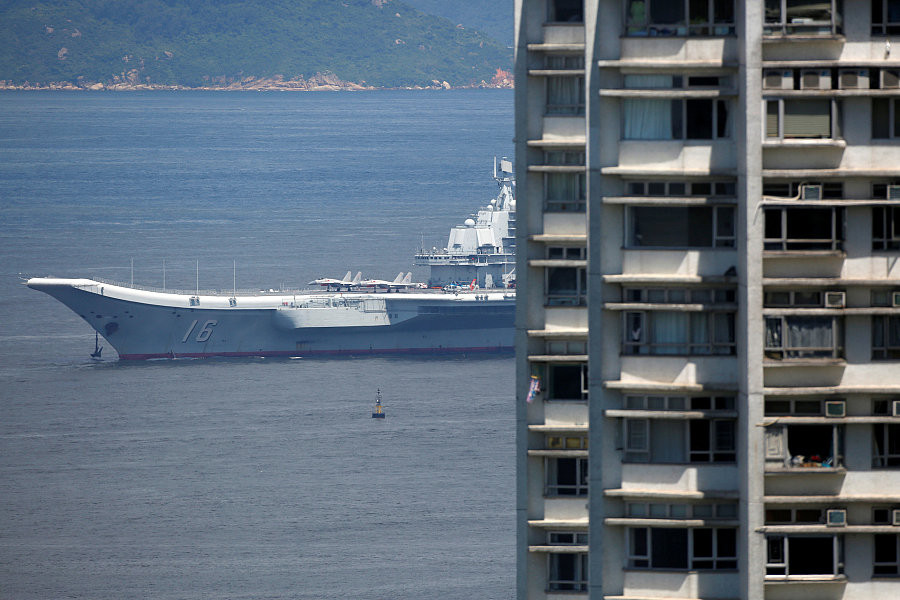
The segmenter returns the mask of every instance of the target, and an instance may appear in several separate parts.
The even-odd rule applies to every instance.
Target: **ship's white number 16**
[[[196,342],[206,342],[210,337],[212,333],[212,328],[217,324],[217,320],[207,320],[194,338]],[[195,319],[191,323],[182,340],[182,343],[186,343],[193,332],[199,321]]]

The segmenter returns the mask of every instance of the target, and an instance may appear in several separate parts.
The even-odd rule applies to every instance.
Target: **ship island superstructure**
[[[490,271],[479,271],[481,277],[461,277],[468,285],[429,289],[399,277],[392,282],[356,278],[316,290],[274,291],[251,293],[160,290],[104,280],[81,278],[31,278],[26,282],[29,287],[49,294],[79,315],[116,350],[121,360],[263,356],[313,356],[500,352],[513,349],[515,297],[513,280],[514,246],[505,242],[514,227],[515,204],[511,162],[503,159],[499,177],[495,166],[495,176],[501,191],[472,225],[466,224],[462,230],[490,233],[475,233],[477,239],[499,241],[494,247],[505,260],[487,263],[498,266],[495,279]],[[459,254],[453,252],[453,260],[432,263],[432,270],[451,267]],[[471,235],[451,233],[450,240],[468,245]],[[478,278],[487,285],[470,282]]]
[[[516,219],[515,182],[512,162],[504,158],[494,162],[494,178],[499,187],[499,193],[488,205],[480,209],[461,224],[452,228],[445,248],[423,249],[415,255],[415,265],[430,267],[429,286],[450,286],[475,283],[478,287],[488,289],[496,287],[508,288],[515,287],[515,253]]]

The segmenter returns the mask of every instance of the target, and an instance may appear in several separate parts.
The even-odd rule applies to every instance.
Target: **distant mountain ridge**
[[[399,0],[9,0],[0,7],[0,34],[4,50],[0,54],[0,79],[8,86],[43,85],[61,81],[77,87],[130,86],[245,87],[255,85],[310,89],[353,87],[470,86],[492,81],[499,69],[511,71],[512,53],[506,46],[471,27],[422,12]]]

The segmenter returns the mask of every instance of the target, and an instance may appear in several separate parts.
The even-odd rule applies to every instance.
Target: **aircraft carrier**
[[[26,285],[51,295],[79,315],[116,350],[121,360],[217,357],[275,356],[294,357],[347,355],[500,352],[513,350],[515,285],[514,254],[515,222],[514,180],[510,160],[495,161],[494,177],[500,187],[497,197],[451,232],[447,248],[417,253],[416,262],[432,267],[428,287],[398,276],[394,281],[351,279],[322,279],[310,283],[323,289],[291,292],[271,291],[251,295],[175,292],[95,279],[63,278],[30,278]]]

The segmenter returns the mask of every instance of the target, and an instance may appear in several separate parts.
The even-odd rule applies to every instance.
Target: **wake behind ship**
[[[514,260],[515,206],[511,163],[503,159],[499,176],[495,173],[501,192],[491,203],[451,233],[447,248],[422,259],[434,261],[430,284],[442,284],[440,289],[427,289],[399,277],[392,282],[377,280],[316,280],[326,291],[269,292],[250,295],[172,292],[91,279],[30,278],[26,285],[51,295],[77,313],[125,359],[269,356],[313,356],[495,352],[510,351],[513,345],[515,294],[514,289]],[[445,281],[446,277],[461,274],[473,278],[467,282]]]

